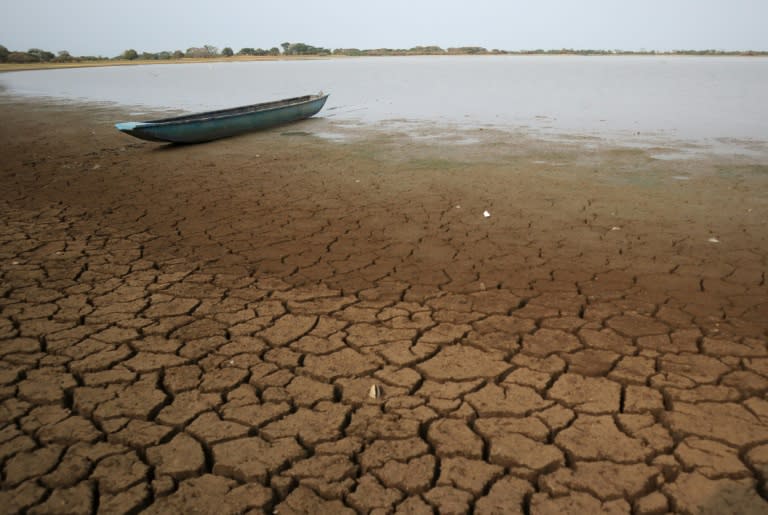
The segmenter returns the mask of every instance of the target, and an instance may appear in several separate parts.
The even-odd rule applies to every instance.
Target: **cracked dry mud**
[[[0,506],[7,513],[466,513],[765,513],[768,472],[768,327],[766,167],[733,160],[657,161],[644,151],[559,145],[497,134],[503,141],[460,146],[421,145],[401,136],[374,134],[341,145],[270,131],[208,145],[178,148],[135,143],[109,130],[109,110],[4,104],[2,183],[0,187]],[[380,398],[369,397],[371,385],[381,385]],[[684,184],[668,177],[691,172]]]

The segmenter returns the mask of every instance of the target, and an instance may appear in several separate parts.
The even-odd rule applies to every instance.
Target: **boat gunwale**
[[[234,117],[256,113],[266,112],[308,103],[321,100],[328,97],[329,94],[320,93],[313,95],[307,95],[285,99],[241,106],[211,111],[182,115],[174,117],[140,122],[136,122],[136,128],[156,126],[166,126],[194,122],[201,122]]]

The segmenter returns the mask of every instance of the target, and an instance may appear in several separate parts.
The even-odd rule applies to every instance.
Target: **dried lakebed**
[[[461,156],[385,137],[341,146],[302,136],[286,149],[287,136],[272,132],[182,149],[130,143],[91,121],[110,118],[103,111],[3,106],[7,152],[0,189],[0,453],[3,468],[0,500],[7,511],[34,513],[258,513],[266,510],[284,513],[565,513],[764,513],[768,459],[768,291],[766,284],[765,186],[761,165],[711,162],[657,162],[640,151],[605,149],[596,154],[516,141],[514,153],[495,158],[496,146],[460,149]],[[50,111],[69,122],[56,140],[44,136],[51,127]],[[563,162],[567,175],[539,163]],[[668,177],[682,174],[692,178],[683,184]]]

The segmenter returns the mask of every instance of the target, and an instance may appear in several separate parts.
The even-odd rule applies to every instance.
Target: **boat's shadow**
[[[185,148],[196,147],[211,142],[206,142],[202,143],[196,143],[192,144],[182,143],[169,143],[163,144],[156,146],[151,150],[154,152],[174,152],[184,150]]]

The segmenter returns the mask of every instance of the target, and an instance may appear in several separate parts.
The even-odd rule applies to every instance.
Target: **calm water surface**
[[[430,124],[465,127],[488,127],[548,134],[590,135],[605,138],[625,138],[638,135],[670,141],[727,142],[763,147],[768,138],[768,58],[712,57],[638,57],[520,56],[430,57],[407,57],[153,65],[15,72],[0,74],[0,87],[6,94],[113,103],[132,107],[138,116],[144,111],[162,109],[197,111],[241,105],[323,91],[332,93],[321,116],[348,124],[385,125]]]

